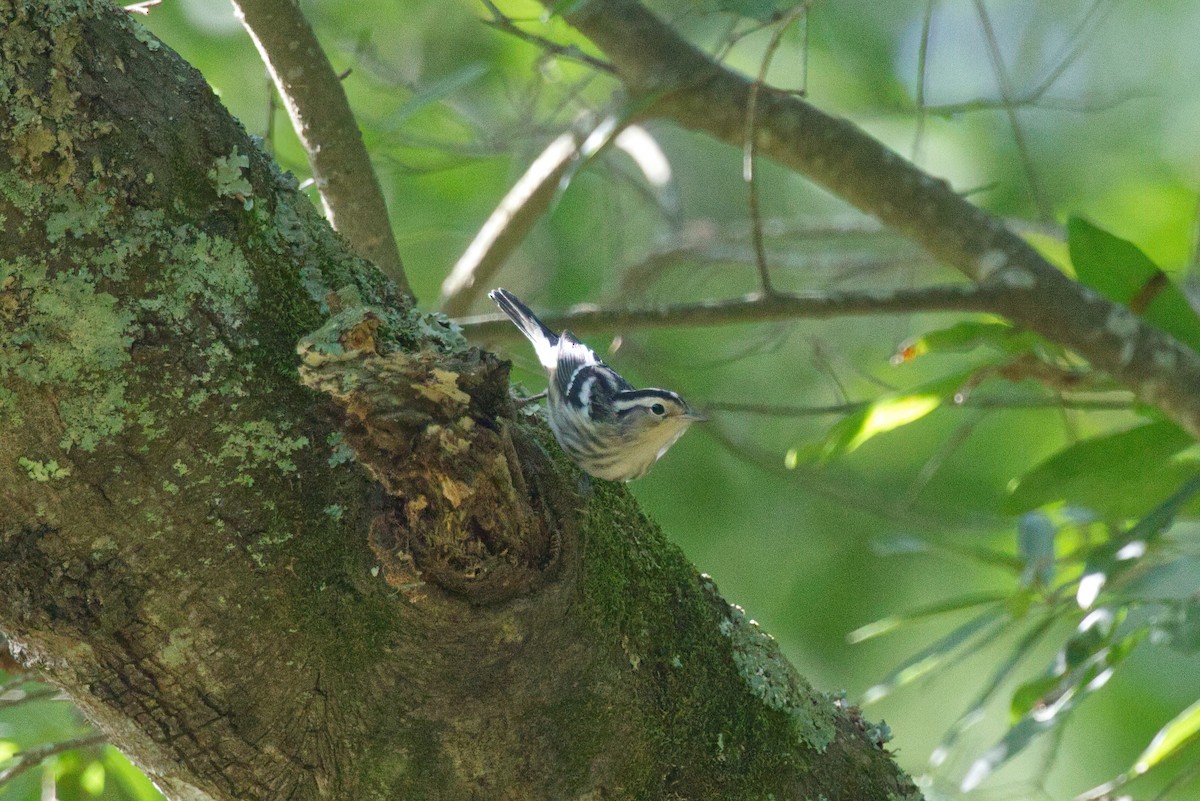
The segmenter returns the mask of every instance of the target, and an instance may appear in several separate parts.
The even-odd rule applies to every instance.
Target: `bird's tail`
[[[532,343],[542,365],[549,370],[555,367],[558,359],[557,352],[558,336],[543,324],[532,311],[513,294],[500,287],[489,292],[489,296]]]

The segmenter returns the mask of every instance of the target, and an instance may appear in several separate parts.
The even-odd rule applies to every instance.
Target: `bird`
[[[644,476],[693,423],[707,419],[694,411],[676,392],[658,388],[636,389],[597,356],[592,349],[575,338],[568,330],[556,335],[516,296],[500,287],[489,292],[489,296],[532,344],[548,378],[548,421],[558,443],[575,464],[594,477],[614,481],[627,481]]]

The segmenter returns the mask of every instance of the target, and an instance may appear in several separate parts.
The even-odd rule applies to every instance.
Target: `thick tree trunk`
[[[0,306],[0,630],[175,799],[354,799],[774,798],[888,799],[915,793],[861,717],[797,678],[770,638],[719,598],[616,485],[582,479],[537,426],[511,409],[505,366],[413,312],[372,267],[355,259],[219,105],[200,76],[113,6],[0,2]]]

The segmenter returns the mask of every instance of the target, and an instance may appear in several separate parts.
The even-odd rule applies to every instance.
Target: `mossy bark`
[[[717,595],[616,484],[588,481],[564,463],[542,426],[515,412],[507,396],[507,366],[461,343],[448,328],[414,313],[378,272],[352,255],[218,104],[201,77],[115,7],[91,2],[41,4],[0,1],[0,467],[0,630],[173,797],[224,799],[899,798],[915,792],[855,711],[808,687],[781,657],[773,641]]]

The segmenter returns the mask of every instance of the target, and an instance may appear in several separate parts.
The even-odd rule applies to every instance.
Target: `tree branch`
[[[1134,391],[1141,400],[1156,405],[1195,436],[1200,436],[1200,355],[1118,305],[1066,277],[998,219],[967,202],[943,180],[928,175],[849,122],[829,116],[799,98],[769,91],[759,98],[756,119],[758,152],[804,175],[906,235],[977,282],[990,282],[1011,288],[995,311],[1072,349]],[[752,81],[713,62],[635,0],[594,0],[574,6],[564,17],[603,50],[634,98],[645,102],[643,117],[665,117],[740,147]]]
[[[15,755],[16,763],[0,772],[0,787],[30,769],[37,766],[47,758],[72,750],[103,744],[106,739],[105,734],[92,734],[69,740],[54,743],[21,752]]]
[[[1094,397],[1024,396],[1017,397],[968,395],[960,401],[956,400],[951,407],[990,410],[1039,410],[1046,409],[1084,411],[1128,411],[1134,408],[1129,399]],[[771,417],[796,418],[830,416],[843,416],[856,413],[871,406],[873,401],[857,401],[818,406],[716,401],[696,403],[697,407],[707,412],[715,411]]]
[[[318,190],[331,225],[347,239],[355,253],[371,261],[411,297],[411,292],[391,227],[382,191],[339,79],[297,4],[288,0],[234,0],[237,12],[259,51],[284,102],[296,132],[308,156]]]
[[[949,285],[887,290],[786,293],[775,291],[768,295],[757,291],[737,298],[632,309],[619,309],[578,306],[563,313],[543,315],[542,320],[553,330],[568,329],[577,334],[596,332],[620,333],[635,329],[738,324],[788,319],[823,318],[854,315],[962,311],[986,312],[1003,307],[1012,290],[1003,287],[955,284]],[[491,341],[519,338],[520,333],[503,314],[490,314],[456,320],[465,333],[475,339]]]
[[[523,240],[533,226],[549,207],[563,177],[578,157],[582,137],[573,131],[568,131],[555,138],[530,165],[500,202],[475,236],[442,285],[442,311],[451,317],[464,314],[510,254]]]
[[[0,452],[45,461],[42,480],[13,458],[0,458],[0,630],[172,797],[224,801],[427,798],[675,798],[826,797],[834,801],[914,796],[916,790],[857,711],[807,685],[782,656],[777,644],[723,599],[642,514],[624,485],[594,481],[586,490],[542,423],[517,413],[509,396],[506,366],[410,308],[378,270],[353,256],[221,107],[202,78],[123,14],[98,4],[68,4],[51,16],[31,1],[0,6],[5,47],[23,57],[0,61],[0,198],[0,263],[0,413]],[[212,176],[236,148],[256,206],[236,202]]]

